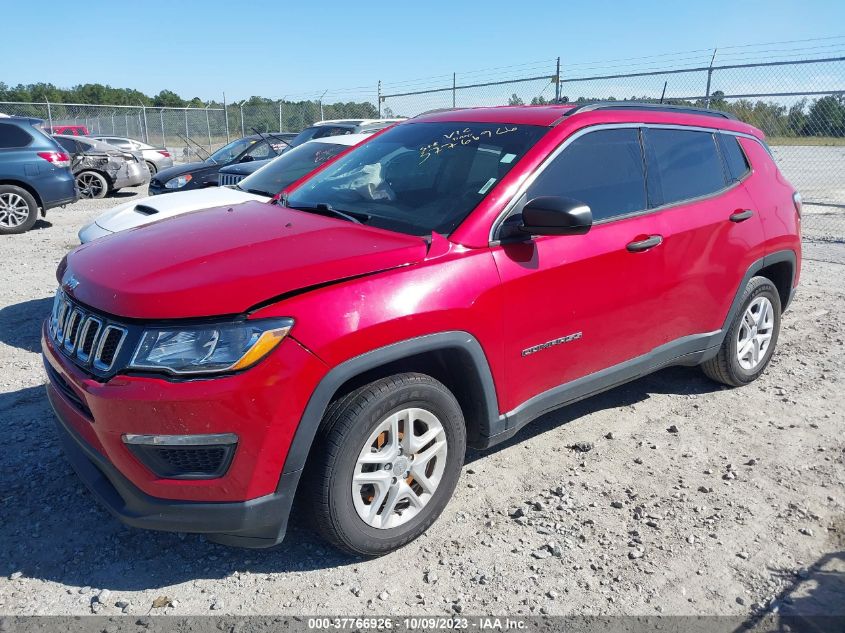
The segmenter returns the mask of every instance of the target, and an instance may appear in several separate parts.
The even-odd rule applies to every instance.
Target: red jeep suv
[[[252,547],[271,546],[283,540],[295,493],[329,542],[358,555],[383,555],[420,535],[436,520],[456,487],[467,447],[490,448],[546,412],[670,365],[700,365],[710,378],[735,387],[751,382],[764,371],[776,347],[783,311],[792,298],[800,273],[800,197],[775,166],[760,131],[720,112],[620,102],[577,106],[494,107],[434,112],[400,123],[327,163],[269,203],[251,202],[190,213],[86,244],[69,253],[56,272],[61,285],[41,337],[50,397],[69,458],[81,478],[114,515],[131,526],[207,534],[215,541]]]

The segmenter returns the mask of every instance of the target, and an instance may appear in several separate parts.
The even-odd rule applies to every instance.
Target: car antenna
[[[181,134],[176,135],[186,143],[191,143],[199,149],[205,153],[207,158],[211,158],[211,154],[208,153],[200,144],[185,136]]]
[[[286,144],[290,148],[292,148],[291,144],[286,140],[280,137],[274,135],[273,133],[269,132],[262,133],[255,128],[251,126],[251,130],[256,134],[263,138],[262,139],[266,141],[265,135],[269,136],[282,142]]]

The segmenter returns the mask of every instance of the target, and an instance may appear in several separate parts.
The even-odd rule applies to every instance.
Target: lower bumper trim
[[[212,503],[163,499],[147,495],[133,484],[61,419],[56,410],[57,424],[64,450],[71,465],[88,489],[111,514],[129,526],[154,530],[207,534],[210,540],[230,545],[253,548],[272,547],[284,539],[292,503],[300,472],[284,474],[276,492],[262,497],[240,502]],[[48,394],[52,403],[53,391],[48,385]]]

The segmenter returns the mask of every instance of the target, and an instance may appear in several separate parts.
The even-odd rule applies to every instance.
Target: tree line
[[[710,99],[709,104],[704,100],[696,100],[664,99],[665,104],[705,107],[730,113],[739,119],[760,129],[769,137],[845,137],[845,95],[841,94],[828,95],[814,100],[803,98],[789,106],[770,101],[742,99],[727,101],[722,91],[715,91]],[[616,101],[615,96],[608,99],[597,99],[582,97],[573,100],[563,95],[560,101],[564,103],[582,103],[596,101]],[[532,104],[554,103],[554,99],[550,99],[541,96],[530,99]],[[508,101],[509,105],[519,105],[525,102],[514,93]],[[633,96],[628,100],[635,101],[656,102],[654,98]]]

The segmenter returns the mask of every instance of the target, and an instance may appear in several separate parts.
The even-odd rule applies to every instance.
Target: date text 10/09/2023
[[[308,618],[307,623],[308,629],[319,630],[375,630],[471,630],[498,631],[521,630],[526,628],[526,622],[520,619],[504,617],[424,617],[324,617]]]

